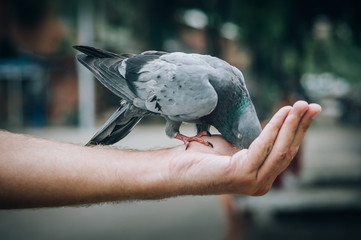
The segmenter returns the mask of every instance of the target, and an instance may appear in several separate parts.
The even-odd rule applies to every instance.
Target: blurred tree
[[[186,9],[201,9],[208,17],[208,24],[205,29],[207,53],[216,56],[221,56],[222,50],[220,29],[223,23],[232,22],[238,25],[241,30],[241,37],[238,41],[240,48],[246,49],[250,52],[252,61],[247,78],[257,82],[255,103],[264,115],[259,117],[264,118],[268,115],[269,106],[292,96],[296,98],[305,98],[300,83],[301,75],[307,71],[326,71],[336,73],[348,79],[359,80],[360,70],[356,65],[360,62],[360,45],[361,41],[360,26],[361,19],[356,6],[351,0],[346,0],[341,2],[329,1],[314,1],[308,0],[298,1],[276,0],[272,1],[252,0],[202,0],[198,1],[184,0],[173,1],[159,0],[150,1],[139,0],[131,2],[136,5],[138,18],[134,23],[135,35],[145,43],[143,48],[158,49],[163,49],[165,39],[175,36],[179,30],[178,14]],[[323,31],[314,27],[322,16],[330,22],[330,35],[324,39],[317,39],[315,31]]]
[[[303,73],[308,72],[331,72],[344,78],[355,82],[360,81],[361,71],[358,65],[361,59],[361,16],[358,12],[357,4],[350,0],[345,0],[341,2],[329,1],[314,1],[308,0],[298,1],[276,0],[272,1],[256,0],[176,0],[172,1],[162,0],[124,0],[120,1],[112,0],[101,1],[97,0],[95,4],[97,11],[95,17],[103,16],[107,19],[97,25],[98,31],[97,46],[116,51],[140,51],[150,49],[164,50],[166,39],[177,38],[179,33],[184,27],[181,22],[181,14],[190,9],[197,9],[203,12],[208,18],[208,23],[200,32],[205,35],[205,50],[198,48],[201,53],[205,52],[215,56],[224,56],[221,30],[223,25],[230,22],[239,27],[240,31],[239,37],[235,40],[239,48],[247,55],[249,66],[240,66],[241,70],[245,72],[247,80],[255,82],[256,86],[253,90],[255,102],[260,113],[264,113],[262,119],[267,116],[271,106],[288,97],[291,93],[296,96],[303,95],[300,80]],[[65,17],[73,16],[77,5],[70,1],[60,1]],[[4,35],[6,24],[2,24],[3,29],[0,33]],[[104,24],[112,25],[112,28],[105,27]],[[112,40],[104,42],[107,37]]]

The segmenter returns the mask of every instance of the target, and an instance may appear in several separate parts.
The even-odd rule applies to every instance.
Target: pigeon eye
[[[242,134],[240,133],[238,133],[237,136],[238,139],[242,139]]]

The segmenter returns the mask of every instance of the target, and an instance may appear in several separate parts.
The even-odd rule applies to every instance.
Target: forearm
[[[53,206],[83,204],[131,199],[161,198],[169,196],[173,191],[169,191],[170,186],[168,172],[169,162],[174,156],[174,150],[168,149],[143,152],[102,148],[98,147],[86,147],[46,140],[0,131],[0,200],[2,208],[7,208]]]

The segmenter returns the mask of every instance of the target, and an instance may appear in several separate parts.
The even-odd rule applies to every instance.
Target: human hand
[[[178,154],[170,163],[170,181],[179,181],[185,193],[199,192],[202,187],[204,194],[217,194],[228,193],[258,196],[263,195],[269,191],[275,179],[281,172],[285,170],[298,151],[300,145],[307,130],[315,116],[321,111],[321,107],[317,104],[309,104],[303,101],[298,101],[292,107],[288,106],[282,108],[277,112],[266,126],[258,138],[250,145],[249,149],[244,149],[240,151],[220,136],[214,136],[208,139],[214,144],[214,149],[198,144],[193,144],[188,150],[184,152],[184,147],[178,149]],[[185,184],[189,188],[184,188]]]

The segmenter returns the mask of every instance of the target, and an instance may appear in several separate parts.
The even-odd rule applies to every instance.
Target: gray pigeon
[[[158,114],[166,119],[166,131],[167,136],[181,140],[185,143],[187,149],[190,142],[195,141],[213,147],[211,143],[200,138],[209,132],[210,125],[214,126],[226,139],[240,149],[247,148],[260,133],[261,129],[260,123],[246,87],[243,75],[238,69],[218,58],[207,55],[189,54],[178,52],[170,53],[154,51],[147,51],[140,54],[117,54],[87,46],[73,46],[83,53],[76,56],[79,62],[89,69],[101,83],[121,99],[120,106],[86,145],[113,144],[124,138],[145,115]],[[184,136],[178,131],[182,122],[196,123],[197,135],[193,137]]]

